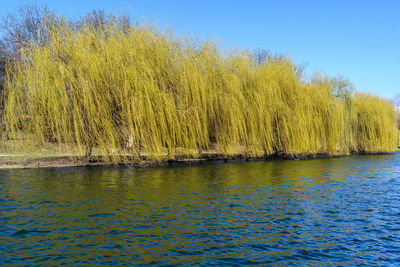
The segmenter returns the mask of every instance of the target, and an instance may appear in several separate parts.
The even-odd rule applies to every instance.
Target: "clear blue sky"
[[[94,9],[103,9],[114,13],[125,12],[140,20],[150,20],[162,26],[167,26],[180,33],[187,32],[195,33],[202,38],[212,37],[227,47],[253,48],[264,48],[280,53],[288,53],[298,63],[307,63],[306,72],[323,71],[330,75],[342,74],[346,76],[355,84],[358,91],[365,91],[391,98],[400,91],[400,1],[350,1],[306,1],[229,0],[79,0],[37,0],[29,2],[45,3],[57,13],[70,17],[78,17]],[[26,0],[1,0],[0,16],[27,2]]]

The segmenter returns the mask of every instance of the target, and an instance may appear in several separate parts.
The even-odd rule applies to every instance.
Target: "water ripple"
[[[71,266],[92,265],[145,266],[152,265],[221,265],[225,266],[258,265],[280,265],[301,266],[305,265],[356,266],[375,265],[400,266],[400,153],[391,155],[375,156],[356,156],[333,159],[286,161],[260,161],[225,163],[208,163],[192,166],[138,169],[130,168],[78,168],[4,171],[0,173],[0,265],[66,265]]]

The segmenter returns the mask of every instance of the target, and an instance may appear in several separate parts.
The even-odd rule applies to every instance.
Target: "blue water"
[[[121,266],[144,265],[281,265],[289,266],[302,265],[362,266],[369,265],[400,266],[400,153],[388,155],[372,156],[354,156],[331,159],[203,163],[199,165],[136,169],[132,167],[117,168],[113,167],[49,169],[0,171],[0,266],[49,266],[116,265]]]

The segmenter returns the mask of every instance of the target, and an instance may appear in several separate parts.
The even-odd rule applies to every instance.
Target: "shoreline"
[[[383,155],[392,154],[400,151],[400,149],[392,152],[355,153],[335,155],[321,154],[298,155],[292,156],[293,155],[276,154],[258,157],[248,157],[242,154],[239,154],[231,156],[226,156],[222,154],[214,153],[204,153],[197,158],[183,157],[181,156],[176,159],[163,161],[150,160],[144,159],[138,161],[115,163],[103,161],[102,162],[101,157],[94,157],[88,160],[78,159],[74,159],[69,156],[55,156],[32,159],[26,158],[22,155],[16,155],[23,158],[18,160],[12,159],[2,159],[0,156],[0,170],[32,169],[47,168],[89,167],[96,166],[131,166],[139,168],[146,167],[160,167],[181,164],[185,165],[196,164],[203,162],[216,161],[222,161],[226,162],[231,161],[278,160],[307,160],[312,159],[335,158],[357,155]],[[8,155],[11,157],[14,155]]]

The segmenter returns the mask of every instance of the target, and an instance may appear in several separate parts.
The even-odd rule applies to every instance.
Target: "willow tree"
[[[220,48],[211,40],[194,40],[187,35],[177,36],[170,31],[149,25],[131,25],[124,18],[106,17],[100,20],[84,19],[78,25],[63,18],[46,18],[43,27],[47,37],[44,42],[31,41],[20,49],[20,59],[7,68],[6,92],[4,118],[9,136],[27,148],[31,139],[39,147],[51,142],[70,149],[74,155],[88,155],[93,150],[106,161],[116,162],[138,160],[144,157],[157,160],[173,159],[180,156],[196,157],[203,151],[213,150],[225,155],[263,156],[279,153],[291,156],[324,154],[333,155],[361,152],[391,151],[396,148],[397,140],[396,117],[393,105],[378,97],[354,93],[344,79],[332,79],[324,75],[317,75],[308,80],[293,61],[283,56],[254,57],[254,53],[242,50],[232,51]]]

